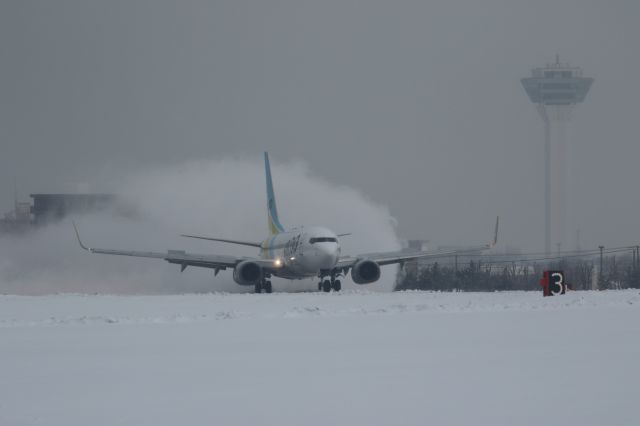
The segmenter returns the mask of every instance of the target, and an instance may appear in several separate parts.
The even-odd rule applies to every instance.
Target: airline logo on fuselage
[[[302,234],[298,234],[297,236],[287,241],[284,248],[284,255],[287,259],[288,258],[295,256],[300,246]]]

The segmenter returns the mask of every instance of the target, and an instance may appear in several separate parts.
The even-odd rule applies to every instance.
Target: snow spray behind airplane
[[[126,205],[132,206],[131,212],[123,217],[107,211],[75,218],[87,243],[100,246],[160,251],[179,248],[190,252],[256,256],[252,248],[180,238],[180,233],[193,233],[259,241],[265,237],[263,165],[258,158],[250,160],[224,158],[191,162],[162,168],[149,169],[121,178],[111,180],[111,191],[121,196]],[[68,218],[23,237],[0,240],[0,291],[4,293],[31,294],[66,292],[92,293],[168,293],[225,291],[234,292],[248,291],[234,283],[230,271],[224,271],[214,278],[212,270],[189,268],[181,275],[180,268],[157,260],[93,257],[78,248],[70,222]],[[289,225],[324,225],[339,233],[353,233],[341,239],[342,254],[397,250],[400,246],[395,234],[394,221],[387,208],[374,203],[352,188],[334,185],[312,174],[304,162],[284,163],[272,163],[274,181],[278,189],[280,217]],[[317,290],[317,279],[294,282],[273,279],[274,291]],[[368,291],[389,291],[393,289],[397,267],[386,266],[379,282],[366,287]],[[357,288],[348,278],[343,280],[343,289]]]

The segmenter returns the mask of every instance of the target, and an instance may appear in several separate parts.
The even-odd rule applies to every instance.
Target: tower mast
[[[568,139],[567,128],[570,121],[572,112],[576,105],[583,102],[593,82],[592,78],[583,77],[580,67],[573,67],[568,64],[562,64],[557,53],[555,63],[532,69],[531,77],[523,78],[521,82],[530,99],[537,107],[538,112],[544,123],[545,143],[544,147],[545,177],[544,191],[545,213],[545,252],[550,255],[552,245],[568,247],[566,238],[567,198],[567,145]]]

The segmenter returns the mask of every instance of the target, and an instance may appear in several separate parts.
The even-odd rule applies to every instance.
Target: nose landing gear
[[[272,293],[272,286],[270,280],[269,280],[265,278],[255,284],[255,293],[260,293],[263,291],[266,293]]]
[[[335,275],[332,275],[330,280],[326,278],[323,282],[322,279],[318,284],[318,291],[330,292],[332,290],[336,291],[340,291],[341,289],[341,281],[338,279],[336,279]]]

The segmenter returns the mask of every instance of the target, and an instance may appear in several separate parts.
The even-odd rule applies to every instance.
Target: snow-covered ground
[[[640,291],[576,292],[561,297],[543,298],[540,293],[445,293],[411,292],[388,293],[222,294],[171,296],[96,296],[92,295],[0,296],[0,425],[244,425],[428,424],[439,425],[640,425]]]

